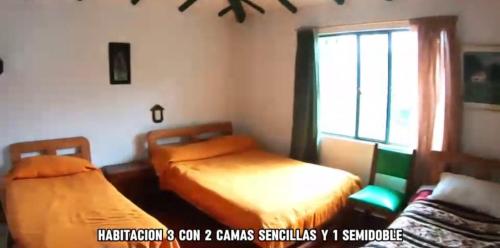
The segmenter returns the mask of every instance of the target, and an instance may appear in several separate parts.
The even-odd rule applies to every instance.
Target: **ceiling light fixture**
[[[240,23],[244,22],[246,18],[246,13],[244,8],[244,4],[251,7],[260,13],[264,15],[265,11],[262,7],[255,3],[251,0],[227,0],[230,5],[218,12],[218,16],[222,17],[231,11],[233,11],[237,21]],[[296,6],[288,0],[278,0],[283,6],[291,12],[295,14],[298,10]],[[178,7],[179,12],[184,12],[196,2],[199,0],[185,0],[185,2]],[[339,5],[344,5],[346,0],[333,0]],[[130,0],[133,5],[139,4],[140,0]],[[385,0],[388,1],[393,1],[391,0]],[[79,0],[77,1],[83,1]]]
[[[218,16],[221,17],[228,13],[228,12],[233,11],[235,15],[237,21],[240,23],[244,22],[246,18],[246,14],[242,4],[245,4],[253,8],[262,14],[266,11],[260,6],[251,0],[228,0],[229,6],[219,11]],[[288,0],[278,0],[284,7],[294,14],[298,11],[297,7]],[[187,0],[178,8],[180,12],[186,11],[190,6],[194,4],[198,0]],[[346,0],[333,0],[339,5],[344,5]],[[393,1],[391,0],[385,0],[388,1]],[[136,0],[134,1],[140,1]]]
[[[237,21],[241,23],[245,21],[246,17],[245,8],[244,10],[243,4],[247,5],[251,7],[260,13],[264,15],[265,11],[262,7],[255,3],[251,0],[228,0],[229,6],[219,11],[218,16],[221,17],[225,15],[231,11],[233,11],[235,15]],[[278,0],[283,6],[293,13],[297,13],[297,7],[288,0]],[[182,12],[186,11],[190,6],[194,4],[198,0],[186,0],[183,4],[178,7],[179,11]]]

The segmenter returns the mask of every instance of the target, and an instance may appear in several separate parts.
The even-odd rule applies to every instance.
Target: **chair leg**
[[[7,237],[7,248],[13,248],[14,246],[14,241],[12,235],[11,236],[10,232],[9,230]]]
[[[357,217],[355,222],[356,224],[356,226],[352,228],[361,228],[365,226],[366,226],[366,224],[370,222],[371,218],[372,211],[368,208],[360,208],[358,209],[362,211],[353,210],[356,212],[356,217]]]
[[[357,216],[359,216],[355,208],[355,204],[351,203],[353,202],[348,201],[346,208],[347,212],[346,215],[347,213],[348,218],[344,218],[344,220],[342,226],[346,227],[348,224],[359,221],[358,219],[359,217]]]
[[[390,225],[393,221],[394,223],[394,220],[400,215],[397,213],[391,213],[387,215],[386,218],[386,219],[389,223]]]

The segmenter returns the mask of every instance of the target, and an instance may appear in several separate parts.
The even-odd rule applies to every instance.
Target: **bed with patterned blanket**
[[[500,220],[486,215],[475,213],[457,206],[427,199],[414,200],[403,212],[389,227],[395,229],[403,229],[403,241],[371,242],[364,247],[452,247],[500,247]]]

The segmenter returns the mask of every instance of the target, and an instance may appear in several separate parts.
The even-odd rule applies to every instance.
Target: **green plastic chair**
[[[375,149],[370,176],[370,180],[369,185],[349,197],[349,202],[357,207],[361,207],[362,209],[381,210],[382,214],[387,214],[392,216],[400,211],[404,205],[407,197],[408,181],[410,175],[413,168],[415,153],[415,151],[410,152],[386,148],[381,148],[377,146]],[[403,179],[404,183],[404,187],[397,191],[395,185],[388,183],[383,184],[379,183],[380,179],[376,182],[376,174],[388,176],[395,178]]]

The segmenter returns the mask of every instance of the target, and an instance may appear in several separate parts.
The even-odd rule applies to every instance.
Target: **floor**
[[[147,204],[141,204],[141,207],[159,220],[164,224],[177,232],[181,229],[198,229],[203,230],[207,229],[211,230],[224,229],[228,229],[178,197],[170,193],[161,193],[161,195],[157,196],[154,203]],[[343,218],[336,220],[326,228],[330,230],[337,229],[383,229],[387,227],[389,223],[382,219],[364,215],[360,213],[351,211],[347,211],[341,215]],[[255,248],[256,246],[251,242],[179,242],[182,248],[225,248],[229,247],[246,248]],[[324,242],[318,242],[303,243],[295,245],[294,248],[326,248],[349,247],[358,247],[363,245],[363,243],[346,243],[330,241]]]

